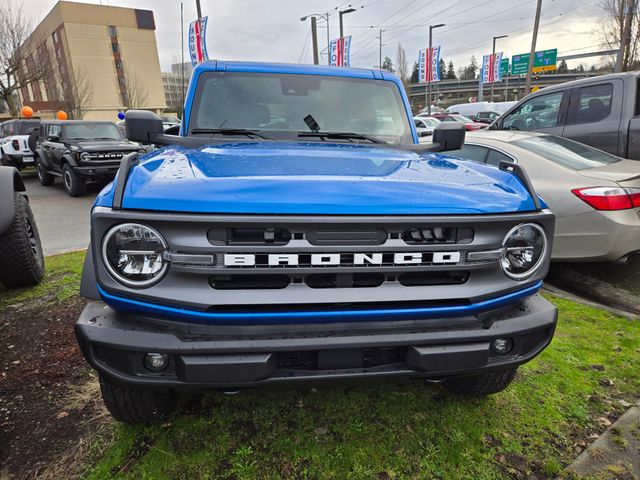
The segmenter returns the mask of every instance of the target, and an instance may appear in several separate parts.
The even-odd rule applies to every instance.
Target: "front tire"
[[[111,382],[100,374],[99,380],[104,404],[115,420],[128,424],[151,423],[157,422],[167,417],[174,410],[177,398],[175,394],[166,392],[131,388]]]
[[[69,196],[74,197],[81,196],[86,193],[86,186],[85,181],[76,174],[73,169],[69,164],[65,164],[63,168],[63,183],[65,190]]]
[[[515,377],[517,368],[494,371],[470,377],[455,378],[445,381],[444,386],[453,393],[473,396],[484,396],[497,393],[502,391],[508,387]]]
[[[36,154],[34,158],[34,162],[38,179],[42,186],[51,186],[54,182],[54,176],[47,172],[46,168],[39,156]]]
[[[44,261],[41,243],[34,217],[27,200],[23,195],[14,192],[14,218],[10,227],[6,232],[0,235],[0,281],[6,288],[13,288],[34,285],[40,282],[44,275]]]

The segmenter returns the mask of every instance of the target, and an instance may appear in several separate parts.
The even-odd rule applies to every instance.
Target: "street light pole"
[[[427,60],[428,64],[427,73],[428,71],[427,80],[427,93],[426,97],[427,109],[428,115],[431,115],[431,80],[433,64],[432,51],[432,33],[433,29],[443,27],[446,25],[444,24],[438,24],[429,26],[429,44],[427,54]]]
[[[311,14],[304,16],[299,20],[303,22],[307,20],[307,18],[312,17],[310,18],[318,17],[322,19],[326,22],[327,36],[327,54],[329,58],[328,62],[330,65],[330,43],[329,20],[329,14],[328,12],[325,14],[316,14],[318,13]]]
[[[494,36],[493,39],[492,53],[491,62],[493,64],[494,74],[494,80],[496,75],[495,74],[496,68],[500,68],[500,65],[495,65],[495,60],[496,40],[499,39],[505,38],[509,35],[502,35],[500,36]],[[492,81],[491,83],[490,90],[490,101],[493,102],[494,100],[494,81]]]
[[[344,40],[343,19],[343,15],[357,11],[355,8],[349,8],[344,10],[339,11],[339,21],[340,37],[339,42],[340,40],[340,47],[341,63],[340,61],[341,66],[344,66]]]
[[[525,96],[530,93],[531,81],[531,77],[533,68],[538,31],[540,19],[541,12],[542,0],[537,0],[536,12],[532,37],[532,42],[529,57],[529,61],[527,73],[526,77],[525,92]]]
[[[382,35],[385,30],[381,29],[379,31],[379,63],[378,68],[381,69],[382,69],[382,50],[383,44]]]

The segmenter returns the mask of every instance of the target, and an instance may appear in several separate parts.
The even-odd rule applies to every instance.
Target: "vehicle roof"
[[[339,68],[323,65],[296,64],[284,63],[260,62],[232,61],[209,60],[201,63],[194,69],[199,72],[206,71],[232,71],[299,74],[335,76],[357,78],[375,78],[390,79],[397,80],[397,76],[385,70],[343,67]]]
[[[90,120],[42,120],[41,123],[66,125],[73,124],[116,124],[112,121],[108,121],[96,120],[97,121]]]
[[[547,135],[548,134],[537,132],[509,131],[507,130],[485,130],[487,129],[470,132],[467,132],[465,138],[470,141],[478,139],[501,142],[507,143],[511,143],[522,139]]]
[[[41,119],[11,119],[1,122],[0,124],[4,124],[14,122],[34,123],[38,123],[41,122]]]
[[[567,87],[571,88],[575,85],[579,86],[585,84],[590,84],[603,81],[628,77],[636,78],[640,77],[640,71],[634,71],[635,72],[612,73],[614,74],[601,75],[588,77],[543,88],[522,98],[531,98],[543,94],[566,89]]]

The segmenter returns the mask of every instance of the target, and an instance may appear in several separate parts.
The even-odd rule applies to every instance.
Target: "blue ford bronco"
[[[81,295],[91,299],[74,328],[84,356],[99,373],[104,402],[114,418],[128,423],[156,421],[171,412],[180,391],[227,390],[285,385],[306,386],[333,381],[422,379],[461,394],[484,395],[502,391],[513,379],[518,366],[532,359],[549,344],[556,326],[557,310],[537,293],[548,270],[555,219],[534,192],[525,172],[516,164],[483,165],[447,156],[446,151],[460,148],[465,138],[462,127],[445,124],[435,130],[432,144],[420,145],[401,80],[384,71],[292,65],[209,61],[194,70],[178,135],[163,133],[162,120],[151,112],[129,111],[126,117],[127,138],[163,147],[147,154],[132,153],[123,159],[115,181],[99,193],[91,214],[91,243],[84,266]]]

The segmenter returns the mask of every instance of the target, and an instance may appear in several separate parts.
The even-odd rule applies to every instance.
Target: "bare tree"
[[[603,45],[612,50],[619,50],[623,41],[629,48],[624,49],[621,66],[622,71],[634,70],[640,67],[640,19],[638,13],[638,0],[602,0],[601,7],[604,13],[600,22],[600,36],[603,42]],[[618,56],[614,55],[607,58],[611,66],[615,65]],[[626,22],[629,28],[626,30]],[[625,33],[627,33],[625,42]]]
[[[69,115],[69,118],[78,120],[83,119],[89,108],[94,93],[89,74],[86,69],[80,67],[71,72],[69,78],[63,78],[60,74],[56,75],[55,88],[61,108]]]
[[[408,65],[405,51],[401,44],[398,45],[396,60],[396,73],[404,83],[408,82],[410,77],[410,73]]]
[[[126,107],[129,109],[142,109],[146,107],[149,93],[146,85],[141,77],[138,73],[127,69],[124,69],[122,80],[116,79],[116,84],[123,87],[127,97],[123,99]]]
[[[50,62],[41,62],[34,58],[25,42],[26,42],[32,30],[32,22],[24,11],[23,6],[13,7],[10,2],[0,2],[0,100],[5,102],[11,116],[17,116],[19,104],[16,94],[19,90],[32,84],[44,80],[50,73]]]

